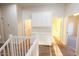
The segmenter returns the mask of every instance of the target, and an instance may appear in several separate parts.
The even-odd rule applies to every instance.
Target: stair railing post
[[[10,44],[10,48],[11,56],[14,56],[13,45],[13,41],[12,43],[13,39],[13,36],[11,35],[9,35],[9,37],[11,40]]]

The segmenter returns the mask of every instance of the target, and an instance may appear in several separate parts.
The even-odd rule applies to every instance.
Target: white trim
[[[75,54],[78,55],[79,55],[78,52],[79,48],[78,50],[78,45],[79,41],[78,43],[79,39],[79,24],[78,22],[78,26],[77,37],[76,43],[76,47],[75,52],[76,50]]]
[[[39,55],[38,52],[39,52],[38,49],[38,39],[36,39],[33,43],[33,44],[29,50],[28,51],[26,55],[27,56],[38,56]],[[37,51],[36,50],[36,55],[32,55],[33,50],[34,51],[34,47]]]
[[[54,47],[55,55],[58,56],[63,56],[63,55],[60,49],[57,44],[54,44],[53,47]]]
[[[0,51],[2,51],[8,43],[8,41],[9,43],[12,38],[12,36],[10,36],[10,37],[0,49]]]
[[[78,37],[79,33],[78,35],[79,28],[79,24],[78,25],[77,37],[76,44],[76,49],[71,48],[74,50],[75,50],[75,54],[77,55],[77,49],[78,41],[77,41],[79,38]],[[67,40],[68,36],[68,30],[67,32],[68,26],[68,19],[69,15],[67,16],[66,17],[67,22],[66,33],[66,44],[67,42],[68,38]],[[73,11],[73,13],[74,13],[74,12]],[[71,15],[71,14],[70,13],[70,15]]]
[[[67,41],[68,35],[67,35],[68,23],[68,17],[69,16],[65,17],[66,21],[66,39],[65,37],[66,41],[65,39],[67,45]]]
[[[64,23],[64,17],[62,17],[61,21],[62,19],[61,23],[62,22],[61,26],[63,27],[61,27],[62,31],[60,31],[61,38],[60,36],[60,38],[63,44],[63,35]]]

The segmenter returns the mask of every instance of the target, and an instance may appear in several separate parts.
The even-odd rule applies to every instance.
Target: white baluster
[[[5,47],[3,51],[4,56],[6,56]]]
[[[16,49],[17,51],[16,46],[16,38],[13,40],[15,40],[14,43],[15,52],[15,56],[17,56],[17,52]]]
[[[20,47],[21,42],[18,43],[19,49],[19,53],[21,57],[21,45]],[[18,40],[20,41],[19,38]]]
[[[18,51],[18,38],[16,38],[16,44],[17,56],[19,56]]]
[[[10,48],[11,56],[14,56],[13,47],[13,37],[14,36],[10,35],[10,39],[12,39],[8,42],[10,42]]]
[[[10,52],[11,50],[11,55],[14,56],[13,45],[13,41],[12,43],[13,39],[12,38],[10,45],[11,49]]]
[[[9,52],[9,47],[7,43],[7,47],[8,57],[10,55]]]
[[[23,44],[24,42],[23,41],[23,37],[22,40],[22,57],[24,54]]]
[[[14,56],[16,56],[15,44],[15,39],[13,39],[14,41],[13,42],[13,46]]]
[[[25,50],[25,54],[23,55],[25,55],[27,51],[26,50],[27,50],[26,47],[26,38],[24,38],[24,49],[25,47],[24,51]]]

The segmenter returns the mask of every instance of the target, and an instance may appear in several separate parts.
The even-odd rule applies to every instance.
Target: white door
[[[0,11],[0,44],[2,42],[2,38],[1,27],[1,9]]]
[[[4,39],[3,28],[3,22],[0,16],[0,43],[4,43]]]
[[[1,8],[0,10],[0,43],[4,43],[4,39],[3,28],[3,20],[1,18]]]
[[[0,12],[0,43],[1,41],[1,10]]]

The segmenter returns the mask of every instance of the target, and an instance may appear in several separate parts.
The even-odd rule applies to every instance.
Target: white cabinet
[[[50,27],[52,23],[52,12],[34,12],[36,13],[32,13],[32,25],[35,27]]]

